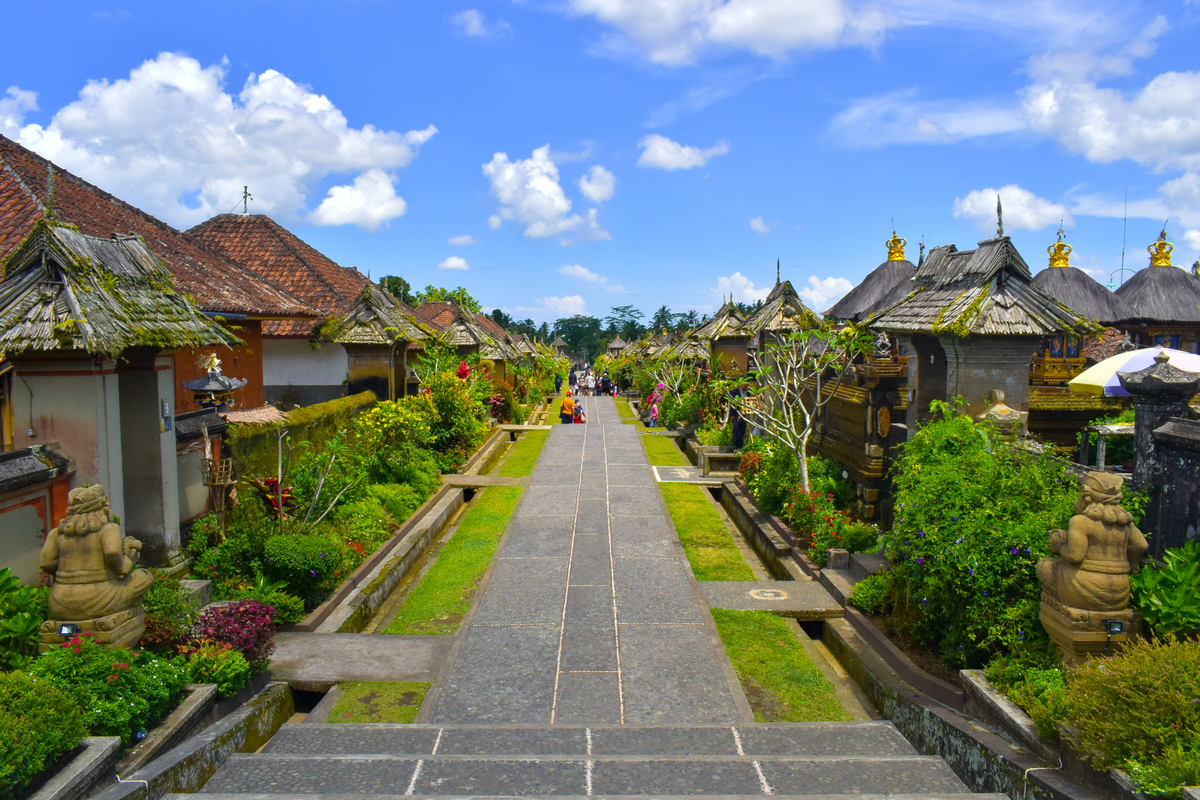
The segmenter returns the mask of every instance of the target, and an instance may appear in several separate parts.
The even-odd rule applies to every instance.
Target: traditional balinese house
[[[1190,272],[1172,265],[1171,257],[1173,245],[1167,241],[1164,229],[1157,241],[1148,247],[1150,254],[1150,265],[1137,272],[1114,293],[1133,310],[1118,321],[1118,325],[1129,333],[1135,345],[1142,347],[1158,346],[1197,352],[1200,339],[1200,280]]]
[[[709,369],[714,373],[735,374],[746,375],[748,368],[748,360],[747,349],[750,338],[742,329],[744,321],[731,299],[719,308],[712,318],[699,327],[695,332],[698,338],[707,343],[710,352],[708,357]]]
[[[492,362],[489,372],[502,382],[506,380],[506,363],[521,358],[516,351],[502,341],[497,341],[480,321],[480,317],[486,319],[486,315],[476,315],[453,303],[445,302],[427,302],[418,307],[415,312],[418,319],[439,331],[437,339],[456,348],[460,356],[477,355],[483,360]]]
[[[912,291],[912,280],[918,269],[905,256],[906,240],[897,236],[894,230],[893,235],[885,244],[887,251],[887,259],[872,271],[836,304],[825,312],[824,316],[838,322],[861,322],[874,313],[889,307],[900,301]],[[887,302],[894,297],[893,302]]]
[[[1046,336],[1079,336],[1100,328],[1036,287],[1028,267],[1008,237],[1002,235],[980,242],[976,250],[958,251],[954,244],[933,248],[914,277],[914,290],[903,302],[868,319],[869,326],[898,336],[908,350],[908,429],[928,416],[931,401],[964,397],[967,413],[977,414],[985,407],[990,390],[1003,390],[1008,406],[1026,413],[1029,409],[1029,365]]]
[[[311,326],[318,312],[276,285],[195,242],[168,225],[57,166],[11,140],[0,135],[0,258],[9,253],[25,238],[38,220],[54,220],[76,226],[83,235],[106,238],[115,235],[136,234],[174,277],[176,290],[187,295],[204,314],[220,322],[245,344],[215,347],[228,371],[248,380],[234,395],[233,406],[249,409],[263,405],[262,325],[277,321],[298,321]],[[177,382],[203,376],[204,364],[215,349],[182,347],[171,357]],[[176,385],[173,409],[179,413],[198,410],[190,393]]]
[[[74,484],[102,483],[126,532],[142,541],[144,562],[161,567],[180,561],[178,454],[171,407],[177,388],[173,354],[177,348],[234,347],[243,344],[228,331],[207,317],[177,288],[174,278],[139,235],[86,236],[74,226],[39,219],[4,260],[4,279],[0,286],[0,352],[5,352],[25,390],[13,398],[15,418],[28,421],[28,429],[14,434],[17,449],[52,443],[75,462]]]
[[[623,352],[628,345],[618,334],[608,344],[606,348],[607,355],[613,359],[620,358]]]
[[[820,324],[819,318],[802,301],[789,281],[780,281],[777,273],[777,282],[762,304],[737,330],[748,338],[748,367],[753,370],[760,364],[770,344],[779,342],[793,332],[808,329]]]
[[[264,323],[262,333],[264,392],[269,401],[304,406],[329,400],[346,394],[350,356],[344,345],[334,342],[323,344],[316,330],[324,322],[345,316],[356,303],[369,279],[353,268],[342,267],[264,214],[220,214],[188,230],[186,235],[195,242],[222,255],[264,279],[282,287],[318,312],[317,320],[283,320]],[[387,372],[387,361],[375,366],[377,371]]]
[[[320,336],[323,341],[340,345],[345,349],[348,358],[347,377],[347,392],[353,394],[369,390],[381,399],[394,400],[407,394],[409,375],[407,356],[409,345],[422,343],[435,333],[417,320],[413,310],[377,285],[368,282],[364,286],[356,302],[346,315],[323,326]]]
[[[560,336],[556,336],[550,346],[552,347],[556,356],[561,356],[565,354],[565,349],[568,345],[566,341]]]

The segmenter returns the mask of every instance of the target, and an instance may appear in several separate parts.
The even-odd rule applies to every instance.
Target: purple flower
[[[985,591],[981,594],[985,597],[987,597],[989,592]]]
[[[1026,555],[1030,555],[1031,554],[1031,550],[1028,548],[1026,548],[1024,552],[1025,552]]]
[[[970,569],[970,574],[973,575],[975,574],[975,570],[973,568],[971,571]]]
[[[952,521],[957,522],[957,516],[952,516]]]
[[[1019,548],[1014,546],[1011,550],[1011,555],[1015,555],[1019,554]]]
[[[317,577],[317,574],[315,570],[316,569],[312,570],[311,571],[311,575],[313,578]]]
[[[909,546],[910,542],[907,538],[904,543]]]
[[[915,562],[920,565],[923,565],[924,561],[922,557],[918,557]]]

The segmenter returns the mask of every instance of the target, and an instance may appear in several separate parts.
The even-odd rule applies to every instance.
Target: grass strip
[[[545,430],[525,431],[513,445],[499,468],[494,474],[510,477],[522,477],[530,475],[550,432]]]
[[[343,693],[330,711],[327,721],[331,723],[413,723],[431,683],[424,682],[352,681],[338,684]]]
[[[386,631],[390,634],[447,634],[455,631],[470,608],[479,583],[495,553],[496,548],[521,495],[521,488],[492,486],[481,490],[451,538],[442,548],[436,560],[404,603],[396,618]]]
[[[754,712],[756,721],[779,722],[845,721],[851,718],[835,699],[833,685],[827,681],[809,659],[792,628],[785,619],[766,611],[744,611],[713,609],[712,614],[728,655]]]
[[[701,486],[679,483],[659,483],[660,488],[694,574],[698,581],[755,581],[755,575],[732,538],[721,517],[704,495],[705,490]]]
[[[677,446],[673,437],[647,435],[640,437],[650,464],[656,466],[689,466],[684,454]]]
[[[634,424],[638,430],[643,431],[649,430],[634,413],[627,398],[616,398],[615,402],[618,413],[624,424]]]

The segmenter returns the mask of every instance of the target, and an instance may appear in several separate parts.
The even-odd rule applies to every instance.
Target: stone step
[[[310,755],[401,755],[574,756],[907,756],[917,753],[889,721],[844,723],[755,724],[734,726],[506,726],[300,723],[284,725],[264,748],[263,753]]]
[[[923,796],[965,794],[969,791],[940,758],[924,756],[786,756],[627,757],[529,756],[518,759],[493,756],[407,756],[373,755],[314,756],[258,753],[233,755],[203,788],[201,794],[251,794],[268,796],[392,794],[414,796],[547,796],[580,795],[597,796],[730,795],[827,795],[906,794]]]
[[[965,793],[930,793],[912,794],[908,793],[864,794],[853,795],[854,800],[1011,800],[1006,795],[997,793]],[[705,794],[677,795],[657,794],[653,795],[654,800],[752,800],[758,800],[765,795],[761,792],[750,795],[719,795]],[[848,794],[773,794],[775,800],[847,800]],[[277,800],[278,794],[228,794],[212,793],[206,795],[205,800]],[[436,795],[443,800],[507,800],[511,796],[479,794],[464,795]],[[321,793],[303,795],[303,800],[343,800],[354,795]],[[373,800],[399,800],[410,797],[430,797],[435,795],[421,794],[377,794],[372,795]],[[598,800],[598,796],[579,795],[555,795],[557,800]],[[165,800],[195,800],[194,794],[169,794],[164,796]]]

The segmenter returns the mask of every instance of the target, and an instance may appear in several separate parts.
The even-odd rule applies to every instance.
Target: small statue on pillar
[[[1024,436],[1027,427],[1028,413],[1019,411],[1008,406],[1005,402],[1006,395],[1004,391],[999,389],[989,390],[988,407],[975,417],[975,421],[993,425],[1012,436]]]
[[[102,485],[74,488],[68,495],[67,516],[48,535],[41,552],[40,563],[42,570],[56,578],[48,598],[50,617],[41,627],[41,647],[43,651],[77,633],[93,633],[96,641],[119,646],[136,644],[145,630],[141,600],[155,578],[148,570],[135,567],[142,547],[139,540],[124,536],[114,519]]]
[[[1043,586],[1040,620],[1066,661],[1077,661],[1096,654],[1105,654],[1140,631],[1141,614],[1128,606],[1130,597],[1130,574],[1138,569],[1140,559],[1148,547],[1131,514],[1121,506],[1123,479],[1115,474],[1089,471],[1080,481],[1080,492],[1068,530],[1050,531],[1049,550],[1057,557],[1039,559],[1037,574]]]

